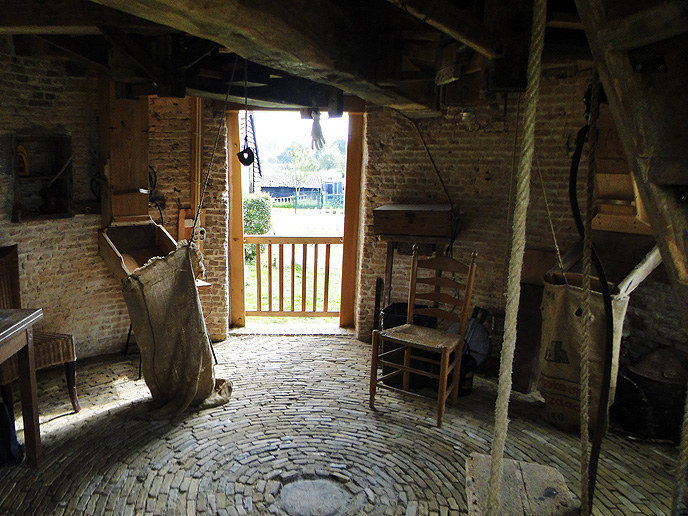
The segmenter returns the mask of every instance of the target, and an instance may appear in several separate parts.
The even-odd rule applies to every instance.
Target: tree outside
[[[296,210],[298,206],[298,199],[300,190],[306,183],[311,174],[318,169],[318,163],[315,158],[308,149],[302,144],[294,142],[286,148],[278,158],[283,165],[286,172],[290,178],[295,189],[294,208]]]
[[[327,145],[315,152],[315,156],[317,160],[319,170],[335,170],[339,172],[344,176],[346,159],[345,161],[346,143],[344,140],[341,139]]]

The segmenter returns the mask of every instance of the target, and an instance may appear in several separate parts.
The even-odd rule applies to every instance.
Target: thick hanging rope
[[[683,512],[684,506],[683,500],[685,495],[686,480],[688,473],[688,397],[686,397],[686,403],[684,409],[684,415],[681,434],[680,450],[678,460],[678,465],[676,473],[676,482],[674,488],[672,508],[672,515],[679,516],[686,513]]]
[[[497,516],[500,512],[500,498],[503,457],[508,427],[508,405],[512,382],[512,374],[516,337],[517,316],[520,293],[520,281],[526,237],[526,217],[529,200],[530,179],[534,150],[535,121],[541,74],[541,59],[544,41],[546,14],[546,0],[534,0],[531,43],[528,64],[528,77],[525,101],[522,150],[517,178],[516,201],[513,220],[512,247],[509,263],[509,274],[507,284],[507,298],[505,320],[505,339],[501,353],[498,395],[496,405],[495,426],[487,504],[487,516]]]
[[[512,205],[512,201],[514,184],[514,180],[516,173],[516,159],[518,143],[519,124],[521,108],[521,94],[518,92],[517,97],[516,122],[515,126],[512,151],[512,157],[510,170],[508,195],[506,227],[511,227]],[[502,290],[506,286],[508,275],[508,268],[505,268],[502,275]],[[505,245],[503,262],[507,263],[509,258],[510,248]],[[500,308],[504,308],[502,305]]]
[[[592,245],[592,227],[594,192],[595,156],[597,137],[597,121],[599,109],[599,78],[594,70],[592,85],[588,140],[589,146],[584,227],[583,252],[583,268],[582,297],[583,317],[580,374],[580,463],[581,485],[581,516],[588,516],[591,510],[590,473],[589,469],[590,453],[589,430],[590,387],[591,330],[593,322],[591,307]]]

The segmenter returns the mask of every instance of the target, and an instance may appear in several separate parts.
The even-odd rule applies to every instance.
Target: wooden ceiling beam
[[[684,57],[688,51],[688,7],[684,1],[665,1],[648,9],[625,15],[619,19],[609,20],[604,13],[614,11],[615,2],[608,0],[576,0],[577,5],[597,68],[632,172],[675,292],[684,312],[688,309],[688,214],[679,187],[688,187],[688,151],[685,147],[685,136],[688,132],[688,124],[684,115],[688,99],[685,86],[688,81],[688,68]],[[632,63],[630,50],[644,44],[649,45],[649,54],[660,58],[666,65],[664,69],[639,69]],[[654,170],[656,166],[669,171],[670,184],[659,184]]]
[[[101,71],[108,71],[108,58],[107,51],[99,44],[97,39],[90,35],[77,37],[62,35],[39,35],[35,37],[64,52],[80,60],[85,61],[88,65],[97,67]]]
[[[159,63],[126,34],[122,30],[111,27],[100,27],[101,32],[108,42],[128,56],[131,59],[155,82],[163,82],[166,80],[167,72],[160,63]]]
[[[549,15],[545,27],[575,30],[583,30],[583,25],[577,13],[554,12]]]
[[[19,0],[3,0],[0,19],[0,34],[23,35],[99,35],[98,25],[105,25],[126,28],[131,31],[149,34],[153,34],[170,30],[154,23],[111,8],[95,4],[86,0],[55,0],[51,1]]]
[[[165,97],[169,96],[176,97],[183,97],[186,95],[185,86],[185,75],[183,70],[175,70],[170,68],[167,63],[161,63],[152,56],[126,33],[118,28],[106,27],[100,27],[101,32],[108,42],[117,50],[121,52],[137,65],[148,77],[154,81],[158,89],[158,95]]]
[[[185,70],[193,66],[216,49],[218,49],[220,45],[211,41],[200,39],[198,39],[193,41],[183,54],[181,54],[173,58],[170,62],[170,68],[177,70]]]
[[[205,39],[214,41],[245,58],[262,65],[313,81],[330,85],[375,103],[409,111],[425,110],[433,104],[433,98],[424,91],[387,88],[375,84],[372,50],[376,48],[375,38],[361,34],[360,20],[351,13],[327,0],[316,0],[306,3],[230,0],[219,2],[200,2],[194,0],[90,0],[96,3]]]
[[[684,34],[688,29],[688,3],[684,0],[666,0],[662,2],[649,2],[647,8],[622,18],[604,21],[597,38],[601,46],[608,50],[628,50],[641,47]]]
[[[446,0],[436,0],[432,2],[425,0],[387,0],[392,4],[429,25],[491,59],[495,59],[503,56],[503,52],[496,37],[490,33],[484,23],[476,18],[472,13],[461,9]]]

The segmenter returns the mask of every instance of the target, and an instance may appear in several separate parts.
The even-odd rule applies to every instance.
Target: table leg
[[[24,428],[24,433],[27,462],[29,466],[36,467],[41,453],[40,433],[38,411],[37,388],[36,384],[34,355],[33,344],[33,333],[31,328],[26,330],[26,345],[21,348],[18,353],[18,360],[20,384],[20,390]]]

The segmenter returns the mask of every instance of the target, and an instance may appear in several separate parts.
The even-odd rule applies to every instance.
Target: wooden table
[[[20,388],[27,462],[32,468],[37,466],[41,451],[34,355],[32,326],[43,317],[42,309],[2,309],[0,313],[0,364],[16,353],[18,357]]]

